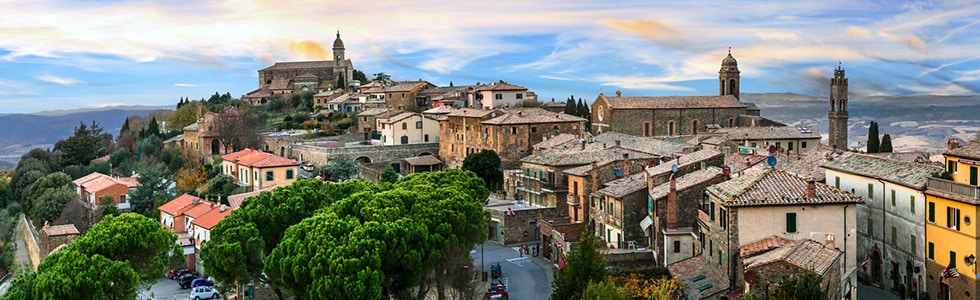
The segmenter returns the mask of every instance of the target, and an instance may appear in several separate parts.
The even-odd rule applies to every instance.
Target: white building
[[[408,144],[419,143],[439,143],[439,123],[436,119],[428,117],[418,113],[410,112],[404,112],[387,118],[381,118],[377,119],[377,128],[380,134],[381,144],[386,145]]]

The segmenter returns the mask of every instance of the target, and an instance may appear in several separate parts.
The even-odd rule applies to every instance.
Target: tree
[[[362,84],[366,84],[368,81],[364,72],[361,71],[354,68],[352,76],[353,80],[358,80]]]
[[[882,137],[880,146],[878,150],[882,153],[889,153],[893,152],[893,149],[890,135],[886,132]]]
[[[357,177],[358,167],[358,163],[351,159],[338,158],[338,159],[330,160],[327,165],[320,168],[317,174],[323,175],[325,180],[340,182]]]
[[[590,283],[583,293],[582,300],[628,300],[632,299],[631,294],[624,289],[617,286],[611,281],[608,280],[597,283]]]
[[[212,230],[211,240],[202,246],[201,257],[205,267],[218,282],[225,286],[234,286],[238,283],[245,283],[255,279],[263,278],[262,269],[264,267],[263,258],[265,243],[260,234],[256,224],[249,222],[240,214],[236,215],[233,213],[217,224]]]
[[[578,112],[576,115],[578,116],[586,119],[586,123],[585,125],[587,129],[591,129],[591,116],[590,109],[587,103],[585,103],[580,97],[578,105]]]
[[[33,297],[40,299],[135,299],[137,295],[139,276],[127,262],[111,260],[101,255],[86,255],[75,249],[64,249],[53,254],[45,259],[38,271],[33,281]]]
[[[468,170],[474,172],[477,176],[485,181],[485,185],[488,189],[493,190],[499,189],[501,187],[503,179],[503,173],[501,167],[501,162],[499,157],[495,151],[486,149],[480,152],[468,155],[463,161],[462,170]]]
[[[176,265],[184,260],[178,256],[182,251],[176,243],[177,236],[159,224],[157,220],[133,213],[127,213],[117,216],[106,216],[83,236],[67,247],[76,250],[85,255],[100,255],[115,261],[127,262],[139,276],[141,285],[150,285],[163,275],[167,266]]]
[[[582,295],[590,282],[597,282],[605,279],[607,273],[605,256],[598,250],[599,242],[599,238],[593,234],[589,233],[584,233],[580,239],[578,248],[569,252],[566,257],[566,262],[563,268],[554,274],[554,279],[552,283],[553,292],[550,299],[582,299]]]
[[[867,153],[878,153],[880,144],[879,137],[878,123],[873,120],[870,124],[869,129],[867,147]]]
[[[775,292],[774,299],[804,299],[825,300],[830,298],[821,285],[821,279],[817,274],[811,271],[804,271],[803,273],[788,277],[783,279]]]
[[[145,138],[151,136],[160,136],[160,129],[159,124],[155,116],[153,116],[148,124],[147,129],[146,127],[145,131],[141,132],[140,136],[141,138]]]
[[[32,184],[28,190],[28,198],[32,204],[27,211],[35,226],[39,227],[46,223],[54,220],[58,218],[67,203],[75,198],[75,190],[73,186],[71,177],[63,172],[55,172],[41,178]]]
[[[180,106],[171,116],[166,125],[168,131],[182,131],[184,127],[185,127],[198,122],[198,116],[207,112],[207,108],[203,105],[199,105],[201,102],[189,102],[184,105]]]
[[[132,189],[130,193],[129,200],[131,204],[132,211],[146,216],[155,217],[151,215],[154,201],[160,199],[169,199],[173,193],[170,189],[170,179],[171,175],[167,172],[166,166],[162,163],[141,163],[136,167],[140,176],[136,179],[140,185]]]
[[[394,183],[398,181],[399,176],[398,174],[391,165],[387,165],[386,167],[380,176],[380,182]]]
[[[574,95],[573,95],[566,99],[566,106],[564,112],[565,114],[572,115],[578,115],[578,111],[575,100]]]
[[[371,81],[375,81],[380,83],[383,85],[390,85],[391,83],[391,76],[382,72],[373,74],[376,77]]]
[[[88,127],[83,122],[75,128],[74,135],[59,141],[54,145],[54,150],[62,152],[61,161],[61,166],[78,165],[88,165],[90,161],[97,157],[107,154],[112,145],[112,135],[103,133],[100,125],[93,121]]]
[[[248,108],[237,108],[229,106],[216,116],[212,125],[212,133],[224,148],[224,152],[233,151],[238,151],[247,148],[259,148],[261,141],[257,134],[258,130],[262,125],[257,116],[249,112]],[[297,93],[293,95],[302,98]]]

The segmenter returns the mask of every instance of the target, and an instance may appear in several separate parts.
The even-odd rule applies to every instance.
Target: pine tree
[[[577,108],[575,102],[574,97],[572,94],[566,101],[566,105],[564,113],[570,115],[577,115]]]
[[[881,141],[880,146],[878,150],[882,153],[889,153],[893,152],[893,149],[890,135],[887,133],[885,133],[882,138]]]
[[[870,124],[869,129],[867,147],[867,153],[878,153],[880,144],[879,136],[878,123],[873,120]]]
[[[592,122],[590,110],[589,106],[586,104],[582,98],[579,98],[578,103],[578,112],[576,115],[578,116],[586,119],[586,124],[585,124],[587,132],[588,131],[590,131],[591,127],[591,122]]]

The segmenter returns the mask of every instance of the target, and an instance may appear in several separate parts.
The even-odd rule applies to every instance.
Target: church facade
[[[258,89],[242,96],[242,100],[254,105],[262,105],[267,104],[270,98],[278,96],[283,97],[296,93],[311,92],[315,93],[331,89],[344,88],[352,78],[354,69],[350,60],[346,58],[344,45],[338,32],[332,48],[334,60],[285,62],[277,62],[271,66],[258,70]]]
[[[624,96],[618,90],[615,96],[607,96],[601,93],[592,104],[592,134],[610,131],[639,136],[671,136],[704,134],[708,128],[752,126],[766,126],[779,124],[760,117],[758,108],[753,104],[740,101],[740,73],[735,58],[730,53],[723,59],[719,75],[719,96]]]

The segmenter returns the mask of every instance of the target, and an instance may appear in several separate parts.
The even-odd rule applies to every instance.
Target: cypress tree
[[[566,114],[573,115],[577,115],[577,109],[573,95],[566,100],[566,106],[564,112]]]
[[[890,135],[886,132],[882,137],[880,146],[878,150],[883,153],[889,153],[893,152],[893,149]]]
[[[879,136],[878,123],[873,120],[870,124],[869,129],[867,147],[867,153],[878,153],[881,142],[880,143]]]

